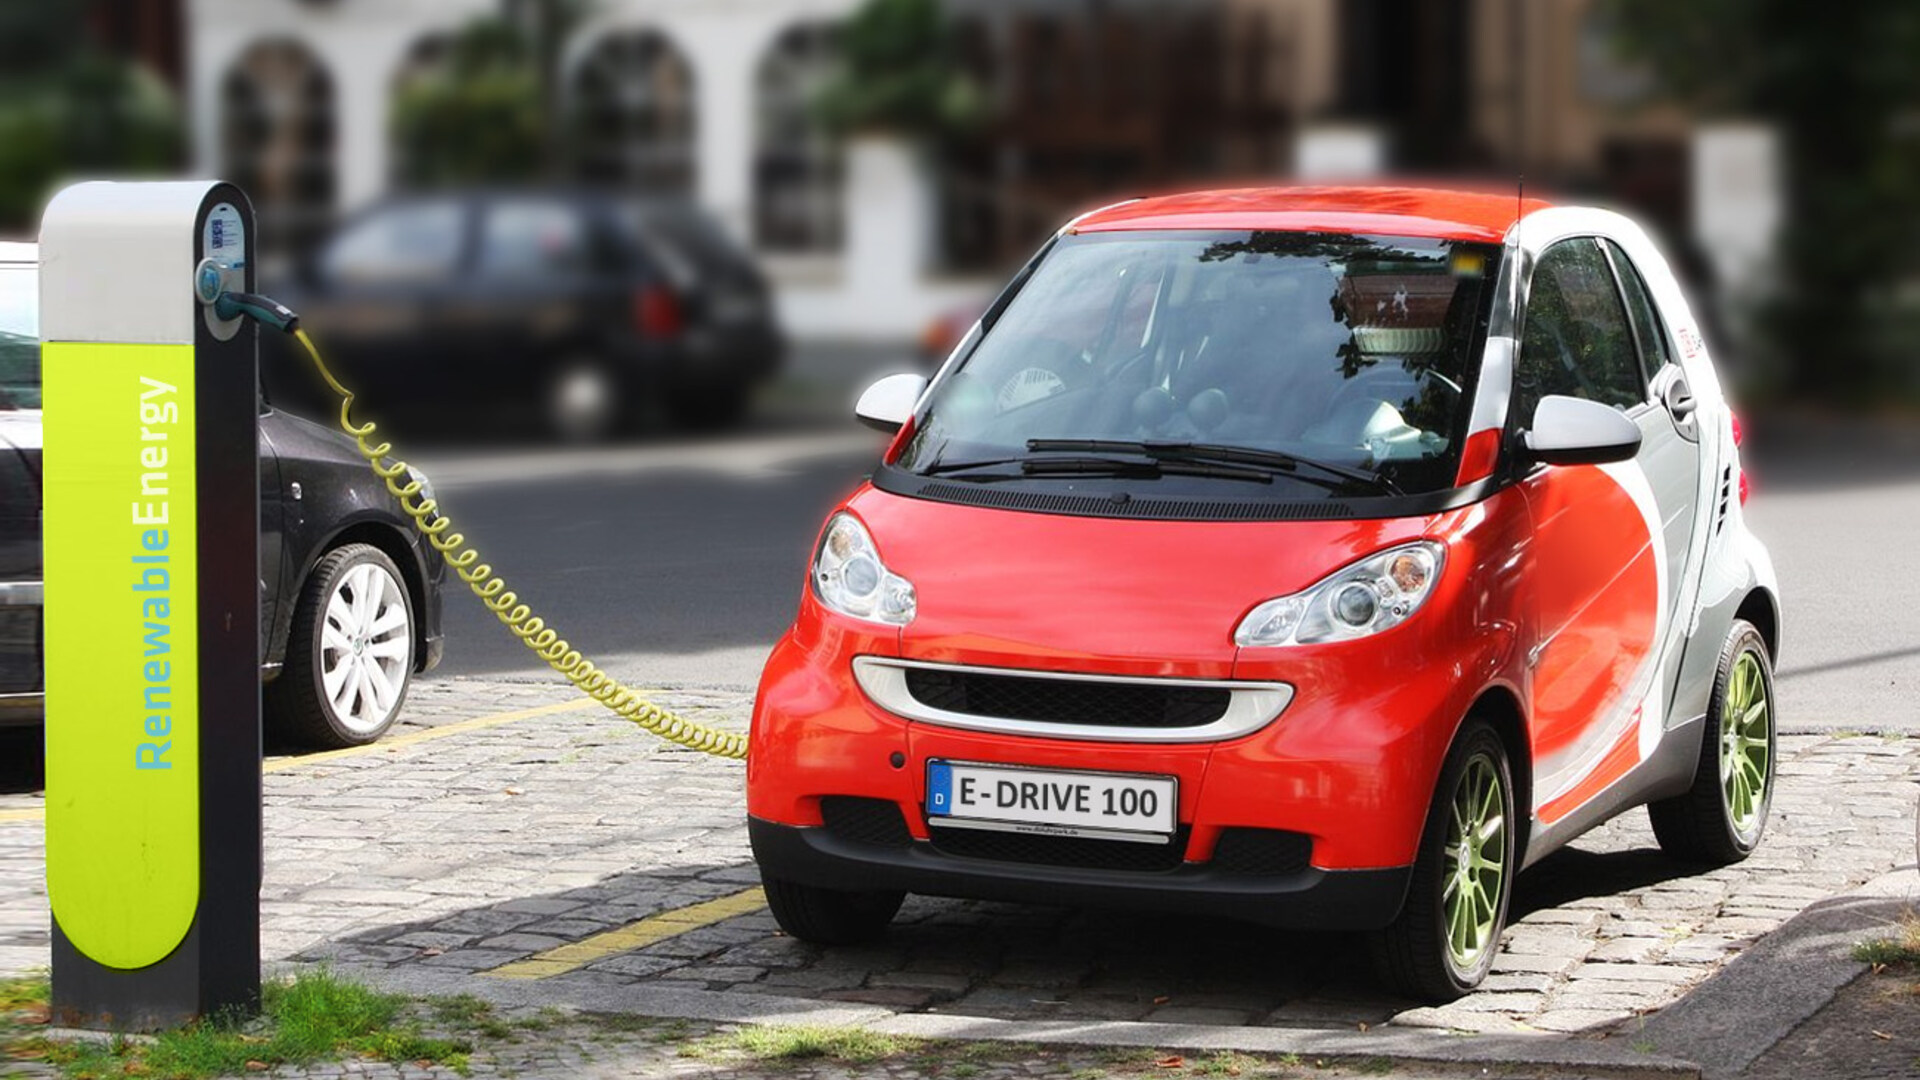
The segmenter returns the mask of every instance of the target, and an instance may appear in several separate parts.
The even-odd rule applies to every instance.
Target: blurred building
[[[816,124],[808,101],[835,64],[835,28],[858,0],[597,0],[563,48],[557,85],[593,138],[575,157],[571,179],[637,194],[696,198],[760,255],[776,284],[785,322],[798,337],[905,338],[935,314],[978,297],[1071,212],[1144,191],[1202,183],[1403,174],[1504,185],[1523,173],[1534,191],[1574,193],[1632,207],[1683,242],[1711,223],[1700,212],[1699,175],[1732,175],[1761,206],[1776,197],[1764,135],[1700,131],[1686,114],[1644,104],[1651,80],[1615,57],[1610,25],[1592,0],[946,0],[960,54],[986,94],[988,119],[974,131],[927,146],[871,138],[836,143]],[[237,180],[256,198],[268,235],[295,249],[391,188],[408,152],[388,136],[395,90],[436,58],[467,20],[500,10],[500,0],[185,0],[186,81],[197,170]]]

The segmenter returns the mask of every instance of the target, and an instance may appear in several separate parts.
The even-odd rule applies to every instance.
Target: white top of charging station
[[[195,224],[202,205],[217,180],[151,182],[87,182],[64,189],[53,198],[43,215],[40,236],[40,335],[46,341],[192,344],[200,313],[193,289],[196,247]]]

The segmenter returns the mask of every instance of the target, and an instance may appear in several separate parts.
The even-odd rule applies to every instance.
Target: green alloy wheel
[[[1516,853],[1514,798],[1510,767],[1503,742],[1485,720],[1468,718],[1442,770],[1425,827],[1405,905],[1396,920],[1373,940],[1374,962],[1383,982],[1416,999],[1439,1002],[1456,999],[1476,987],[1490,970],[1507,917]]]
[[[1765,641],[1753,625],[1736,619],[1723,649],[1710,700],[1694,782],[1687,793],[1649,805],[1649,816],[1662,849],[1677,858],[1722,866],[1744,859],[1759,843],[1767,820],[1772,793],[1776,752],[1776,727],[1771,660]]]
[[[1473,972],[1496,943],[1500,921],[1499,900],[1509,868],[1505,835],[1508,828],[1504,794],[1505,783],[1492,760],[1482,753],[1470,759],[1453,798],[1445,848],[1442,898],[1445,906],[1449,957],[1457,973]]]

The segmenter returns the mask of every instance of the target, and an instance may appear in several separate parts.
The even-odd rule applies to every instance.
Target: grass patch
[[[862,1029],[811,1025],[792,1026],[752,1026],[714,1036],[691,1044],[683,1051],[683,1056],[702,1058],[727,1054],[740,1055],[763,1061],[787,1061],[821,1059],[850,1064],[868,1064],[911,1053],[921,1045],[919,1040],[867,1031]]]
[[[1203,1058],[1194,1065],[1194,1071],[1202,1075],[1213,1077],[1236,1077],[1257,1072],[1262,1063],[1259,1059],[1233,1051],[1218,1051]]]
[[[1851,951],[1854,960],[1876,966],[1920,966],[1920,912],[1909,910],[1901,915],[1895,924],[1895,933],[1889,937],[1857,943]]]
[[[380,993],[322,971],[303,973],[291,981],[264,985],[261,1018],[245,1021],[235,1017],[216,1017],[136,1041],[117,1036],[107,1041],[57,1041],[37,1035],[17,1037],[9,1030],[3,1050],[15,1059],[47,1061],[75,1080],[117,1080],[134,1076],[159,1080],[193,1080],[353,1056],[396,1062],[428,1062],[466,1074],[471,1044],[423,1035],[418,1021],[404,1017],[410,1003],[405,996]],[[464,1003],[451,1009],[477,1015]]]
[[[47,1005],[50,1000],[50,984],[45,974],[21,977],[0,978],[0,1014],[13,1013]]]

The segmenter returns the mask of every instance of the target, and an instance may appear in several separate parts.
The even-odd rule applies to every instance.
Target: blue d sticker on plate
[[[930,815],[947,815],[951,813],[952,770],[950,765],[945,762],[934,761],[928,764],[928,779],[927,810]]]

